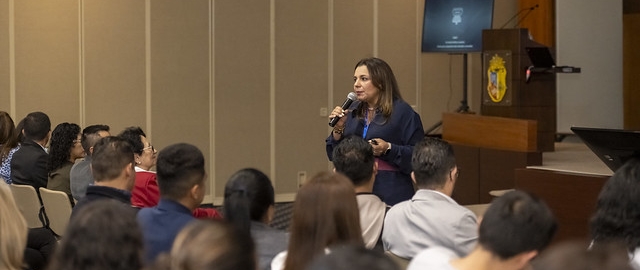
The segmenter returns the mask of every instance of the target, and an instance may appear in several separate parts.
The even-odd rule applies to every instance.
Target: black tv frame
[[[595,154],[614,172],[623,165],[627,161],[632,158],[640,158],[640,131],[625,130],[619,129],[596,128],[588,127],[577,127],[575,126],[570,128],[591,150]]]
[[[434,53],[469,53],[482,51],[482,29],[492,29],[494,0],[425,0],[421,47],[421,52]],[[486,7],[484,8],[469,8],[470,5],[478,5]],[[480,15],[484,21],[479,24],[476,19]]]

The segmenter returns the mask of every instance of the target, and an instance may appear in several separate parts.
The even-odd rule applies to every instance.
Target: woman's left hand
[[[374,156],[380,156],[384,154],[386,154],[385,153],[389,147],[389,143],[380,138],[375,138],[368,141],[369,143],[373,148],[373,149]]]

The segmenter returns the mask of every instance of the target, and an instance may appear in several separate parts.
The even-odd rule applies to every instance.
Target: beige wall
[[[292,200],[300,179],[331,168],[325,153],[324,140],[329,132],[326,116],[321,116],[321,109],[329,109],[341,103],[352,88],[352,75],[354,63],[362,57],[377,56],[387,60],[394,69],[404,97],[421,115],[425,129],[437,122],[442,112],[455,110],[459,106],[462,90],[462,56],[420,53],[420,46],[424,0],[337,0],[314,1],[283,0],[185,1],[157,0],[136,1],[122,0],[46,0],[34,1],[0,0],[0,109],[11,112],[16,121],[31,111],[40,110],[49,114],[54,125],[64,121],[75,122],[83,126],[98,123],[110,124],[114,134],[131,125],[142,126],[158,149],[173,143],[186,142],[197,145],[206,155],[211,186],[208,200],[220,203],[225,180],[235,171],[244,167],[255,167],[267,173],[274,182],[279,200]],[[480,53],[469,56],[469,96],[472,109],[478,110],[481,85]],[[501,25],[516,11],[517,2],[506,0],[496,0],[495,25]]]

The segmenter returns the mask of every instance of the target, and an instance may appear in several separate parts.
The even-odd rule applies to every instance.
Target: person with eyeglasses
[[[65,192],[69,197],[73,204],[73,199],[70,186],[70,172],[72,167],[77,159],[84,157],[84,151],[80,143],[81,135],[81,130],[80,126],[74,123],[70,123],[64,122],[56,126],[52,133],[50,143],[48,161],[47,165],[48,175],[47,189],[55,190]]]
[[[131,206],[138,208],[143,208],[154,207],[159,203],[160,197],[160,192],[157,180],[156,172],[152,170],[156,165],[158,151],[155,148],[147,138],[143,130],[139,127],[132,126],[125,129],[118,136],[126,140],[133,146],[136,177],[131,197]],[[221,219],[222,217],[214,208],[197,208],[192,214],[198,218],[212,218]]]

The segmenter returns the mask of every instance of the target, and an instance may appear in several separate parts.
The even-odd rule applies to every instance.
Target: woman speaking
[[[355,66],[354,79],[354,89],[357,99],[349,108],[344,109],[340,106],[335,107],[329,117],[330,119],[339,118],[326,142],[327,155],[332,161],[332,152],[334,147],[344,138],[351,135],[360,136],[371,144],[376,158],[378,170],[374,184],[373,193],[377,195],[389,206],[410,199],[414,193],[413,183],[410,176],[411,170],[411,158],[413,147],[416,143],[423,139],[424,133],[420,117],[401,97],[396,79],[389,65],[383,60],[376,58],[366,58],[359,61]]]

